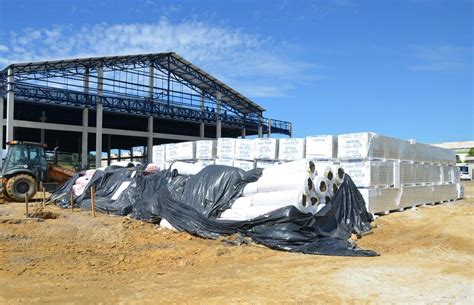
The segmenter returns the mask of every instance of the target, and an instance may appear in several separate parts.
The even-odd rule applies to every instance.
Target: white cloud
[[[19,62],[79,57],[149,53],[174,51],[249,96],[260,97],[280,96],[285,94],[299,83],[311,80],[309,71],[320,68],[314,64],[293,59],[286,54],[284,43],[278,43],[269,38],[262,37],[258,35],[246,33],[241,30],[222,26],[213,26],[199,21],[187,21],[179,23],[172,23],[165,18],[155,23],[111,24],[103,23],[77,28],[70,26],[56,26],[49,28],[35,29],[27,28],[21,32],[11,33],[4,49],[0,44],[0,65]],[[8,48],[15,51],[8,53]]]
[[[8,52],[9,50],[9,48],[7,46],[0,44],[0,52]]]
[[[411,46],[412,51],[419,62],[411,65],[408,68],[413,71],[446,71],[455,69],[472,68],[472,48],[468,47],[461,47],[449,45],[444,45],[440,46]]]

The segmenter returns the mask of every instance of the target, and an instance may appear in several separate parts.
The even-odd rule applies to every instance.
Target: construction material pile
[[[358,249],[350,239],[352,234],[362,234],[371,230],[370,223],[373,217],[366,210],[363,199],[349,176],[343,176],[341,181],[332,183],[327,180],[329,171],[318,174],[315,164],[307,160],[276,166],[274,170],[269,167],[264,175],[260,168],[248,171],[228,166],[215,165],[205,166],[177,161],[167,170],[150,173],[144,172],[144,167],[124,168],[109,167],[95,172],[81,195],[72,195],[72,203],[76,208],[91,209],[91,188],[95,189],[95,209],[101,213],[126,216],[158,224],[170,228],[206,238],[234,235],[236,242],[252,241],[274,249],[314,254],[358,256],[375,256],[374,251]],[[238,220],[225,216],[242,197],[243,193],[250,196],[255,204],[270,202],[275,199],[263,198],[272,194],[273,185],[265,181],[274,175],[284,175],[291,172],[291,177],[301,177],[300,182],[290,185],[290,181],[280,180],[280,185],[286,187],[286,198],[278,198],[279,202],[275,208],[263,210],[251,216],[249,212]],[[50,200],[65,208],[70,207],[73,185],[85,172],[77,175],[51,195]],[[340,186],[335,194],[330,194],[329,185]],[[256,191],[251,195],[251,189],[256,187]]]
[[[263,169],[261,177],[255,182],[249,183],[244,189],[242,195],[232,204],[231,208],[223,212],[221,216],[222,219],[241,220],[249,220],[261,215],[289,205],[294,205],[300,212],[315,214],[330,202],[342,183],[344,178],[344,171],[340,166],[303,159],[269,167]]]
[[[168,168],[176,160],[205,166],[213,164],[232,166],[247,170],[258,168],[264,169],[280,164],[301,160],[311,160],[320,167],[319,173],[325,172],[321,167],[328,167],[334,170],[334,166],[339,166],[349,174],[365,199],[369,211],[375,214],[385,213],[423,204],[437,203],[454,200],[462,197],[463,193],[459,178],[459,171],[455,164],[455,153],[450,150],[424,144],[417,143],[413,140],[407,141],[384,136],[369,132],[338,135],[328,135],[311,136],[304,138],[274,139],[270,138],[252,139],[239,139],[223,138],[216,140],[207,140],[154,146],[153,160],[161,168]],[[271,208],[265,199],[273,199],[269,191],[259,191],[254,197],[245,195],[231,209],[256,207],[252,211],[267,211],[282,204],[276,200]],[[286,175],[277,175],[270,178],[265,173],[260,183],[260,190],[266,184],[285,184]],[[284,196],[296,196],[302,206],[303,202],[297,187],[278,189],[287,192],[278,194]],[[224,217],[245,218],[240,210],[227,212]],[[311,211],[313,206],[304,206]],[[257,213],[249,212],[248,217]],[[256,184],[248,187],[255,189]],[[291,177],[297,180],[302,177]],[[332,188],[328,186],[328,193]],[[319,202],[325,202],[319,198]],[[301,183],[300,188],[305,186]]]

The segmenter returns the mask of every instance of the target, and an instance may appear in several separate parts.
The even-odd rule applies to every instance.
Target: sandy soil
[[[40,221],[24,219],[24,204],[12,203],[0,206],[0,304],[35,303],[232,303],[336,303],[340,302],[363,303],[375,302],[388,303],[474,303],[474,242],[472,232],[474,225],[474,199],[468,199],[391,214],[377,219],[374,233],[358,241],[359,247],[377,250],[382,255],[374,258],[359,258],[316,256],[282,252],[256,246],[234,246],[223,242],[193,237],[185,233],[175,233],[150,224],[122,218],[103,215],[94,218],[87,212],[64,210],[48,206],[46,210],[57,214],[59,218]],[[470,195],[474,187],[472,183],[467,186]]]

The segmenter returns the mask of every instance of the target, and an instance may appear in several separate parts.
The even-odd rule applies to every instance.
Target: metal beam
[[[83,131],[83,126],[51,123],[44,123],[32,121],[20,120],[14,120],[13,125],[16,127],[37,129],[56,130],[72,132],[77,132],[79,133]],[[139,137],[147,138],[149,135],[149,131],[138,131],[118,129],[103,128],[101,133],[106,134],[122,136]],[[153,139],[162,139],[182,141],[194,141],[202,138],[195,136],[179,135],[175,134],[159,133],[153,133]],[[96,133],[96,127],[88,127],[87,130],[90,133]],[[212,138],[204,138],[209,140]]]

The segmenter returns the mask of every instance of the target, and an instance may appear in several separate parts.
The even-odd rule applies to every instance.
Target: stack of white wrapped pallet
[[[165,156],[166,150],[164,145],[157,145],[153,146],[152,156],[152,160],[150,160],[148,161],[157,164],[158,164],[159,168],[163,169],[167,168],[165,165],[166,160]]]
[[[331,169],[324,172],[318,173],[317,164],[312,160],[303,159],[282,164],[270,166],[264,169],[260,178],[255,182],[248,184],[243,191],[242,196],[235,201],[230,209],[223,212],[220,218],[230,220],[249,220],[286,206],[294,206],[301,211],[305,213],[315,213],[324,207],[331,199],[333,195],[333,191],[342,183],[344,176],[330,176],[331,180],[328,179],[327,174]]]
[[[236,139],[232,138],[219,138],[217,141],[217,158],[215,162],[216,165],[219,165],[234,166],[234,160],[236,143]]]
[[[196,163],[200,165],[206,166],[210,165],[215,164],[215,161],[217,153],[217,141],[215,140],[200,140],[196,142]]]
[[[338,158],[341,162],[341,165],[351,177],[363,196],[370,212],[375,213],[387,213],[394,210],[401,210],[407,207],[430,203],[442,202],[457,199],[455,172],[455,156],[453,151],[432,146],[383,136],[373,133],[355,133],[338,136]]]
[[[251,170],[255,168],[254,151],[255,153],[255,141],[251,139],[236,139],[235,146],[234,160],[233,166],[242,169],[246,171]]]
[[[256,167],[263,169],[274,165],[279,163],[278,160],[278,139],[272,138],[258,138],[254,140],[254,155],[256,162]]]

